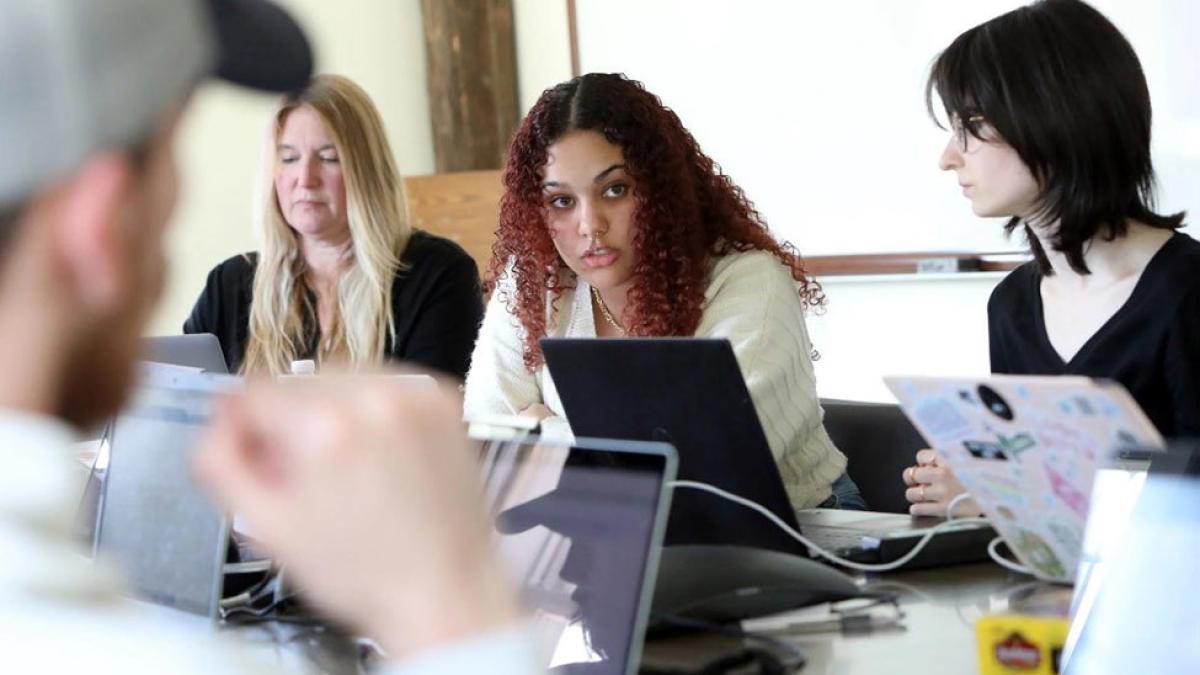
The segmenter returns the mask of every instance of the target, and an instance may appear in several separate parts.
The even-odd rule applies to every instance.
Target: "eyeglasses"
[[[981,114],[972,114],[966,117],[965,123],[961,118],[955,116],[951,121],[952,132],[958,148],[962,152],[967,152],[969,148],[969,144],[972,138],[977,138],[977,134],[981,125],[986,124],[986,118]]]

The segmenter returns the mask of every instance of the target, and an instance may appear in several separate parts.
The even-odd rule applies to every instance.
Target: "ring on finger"
[[[921,502],[927,501],[925,487],[925,485],[920,485],[918,489],[919,498]]]

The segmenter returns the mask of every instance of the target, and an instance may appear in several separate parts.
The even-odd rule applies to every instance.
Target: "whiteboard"
[[[951,250],[986,251],[1016,250],[1024,245],[1019,237],[1006,242],[1000,221],[975,218],[951,174],[940,172],[936,162],[949,135],[931,122],[924,106],[924,83],[934,56],[964,30],[1024,3],[996,0],[736,0],[576,0],[578,44],[582,72],[622,72],[642,82],[678,113],[704,149],[748,193],[777,235],[795,243],[805,255]],[[1159,210],[1172,212],[1197,206],[1193,195],[1200,187],[1200,49],[1193,37],[1200,24],[1200,3],[1193,0],[1100,0],[1095,3],[1131,40],[1146,71],[1154,107],[1154,158],[1160,181]]]

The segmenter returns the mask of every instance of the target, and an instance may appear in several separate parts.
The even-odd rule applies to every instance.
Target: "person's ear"
[[[129,262],[128,234],[123,219],[133,195],[135,172],[128,154],[112,151],[93,156],[64,184],[64,195],[60,217],[55,220],[57,246],[65,272],[78,300],[87,308],[104,312],[119,303],[128,290],[125,286],[130,278],[129,270],[125,269]]]

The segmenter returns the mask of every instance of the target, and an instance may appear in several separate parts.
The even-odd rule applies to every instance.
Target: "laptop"
[[[216,336],[209,334],[195,334],[191,335],[153,337],[143,339],[142,352],[145,361],[192,367],[215,373],[228,373],[222,350]],[[108,421],[96,428],[85,430],[82,439],[104,443],[104,435],[108,433]]]
[[[229,528],[227,518],[191,480],[190,453],[208,421],[215,394],[238,385],[236,378],[202,374],[190,369],[145,365],[131,401],[112,424],[107,468],[102,490],[94,543],[96,558],[109,560],[122,570],[138,598],[215,619],[218,613]]]
[[[143,354],[146,361],[156,362],[196,368],[213,373],[229,373],[220,342],[216,336],[208,333],[194,334],[149,337],[143,340]]]
[[[705,482],[759,503],[791,527],[799,526],[730,344],[724,339],[676,338],[542,338],[540,345],[572,430],[575,436],[668,442],[679,452],[679,479]],[[729,544],[806,555],[805,548],[764,517],[711,494],[682,489],[674,495],[664,543],[668,545]]]
[[[1076,588],[1072,621],[1062,660],[1062,672],[1068,675],[1095,673],[1200,673],[1200,621],[1194,600],[1200,596],[1200,580],[1195,573],[1196,554],[1200,549],[1200,439],[1172,440],[1165,453],[1153,454],[1148,471],[1136,485],[1130,480],[1112,482],[1115,507],[1102,512],[1098,502],[1087,527],[1119,530],[1106,536],[1100,560],[1084,561],[1091,564],[1092,574],[1085,577],[1082,570]]]
[[[1161,449],[1165,442],[1128,393],[1117,383],[1081,377],[1047,377],[998,375],[981,378],[887,377],[885,381],[910,419],[983,510],[1015,556],[1041,580],[1071,583],[1079,567],[1090,498],[1097,470],[1122,456],[1144,456],[1143,449]]]
[[[624,674],[637,672],[671,494],[669,486],[676,473],[675,451],[667,444],[578,439],[569,445],[528,438],[480,441],[480,455],[486,501],[496,517],[497,549],[531,611],[546,667],[562,673]]]
[[[803,534],[825,549],[845,559],[864,564],[884,564],[893,562],[907,555],[929,531],[945,523],[945,518],[915,516],[885,512],[861,511],[817,508],[797,511],[797,518]],[[985,519],[962,519],[956,526],[944,528],[931,538],[919,553],[902,565],[902,569],[918,569],[976,562],[988,559],[987,547],[998,534]]]
[[[730,343],[724,339],[686,338],[651,338],[583,339],[543,338],[540,344],[574,434],[585,436],[670,441],[679,452],[679,478],[708,483],[761,504],[822,548],[862,563],[886,563],[905,555],[925,532],[942,520],[889,513],[812,509],[797,512],[792,508]],[[689,490],[676,492],[666,535],[666,545],[732,544],[809,556],[809,550],[759,514],[709,494]],[[995,533],[981,521],[938,535],[907,567],[938,565],[986,558],[986,546]]]

